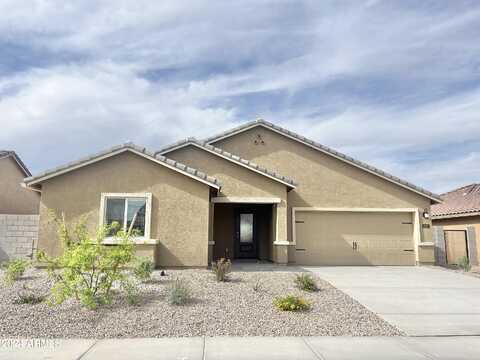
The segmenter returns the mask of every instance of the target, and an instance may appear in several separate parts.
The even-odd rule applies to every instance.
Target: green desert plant
[[[154,269],[154,265],[153,261],[149,259],[144,257],[141,257],[136,259],[135,265],[133,269],[133,272],[136,278],[141,281],[146,281],[150,279]]]
[[[310,308],[310,304],[304,299],[303,298],[292,295],[288,295],[284,297],[280,297],[274,300],[274,304],[277,308],[278,309],[282,311],[302,311],[307,310]]]
[[[312,276],[308,274],[303,273],[301,274],[297,274],[294,281],[297,287],[302,290],[309,292],[313,292],[318,291],[318,287],[315,280]]]
[[[27,260],[23,259],[16,259],[11,261],[6,264],[6,268],[4,276],[4,281],[7,285],[11,285],[12,284],[17,280],[21,278],[30,264],[31,263]]]
[[[231,271],[231,261],[228,259],[222,258],[212,263],[212,271],[215,273],[217,281],[222,282],[228,280],[227,276]]]
[[[140,298],[138,288],[132,281],[126,280],[124,281],[123,281],[121,285],[124,292],[125,292],[127,303],[130,305],[138,305]]]
[[[51,257],[41,250],[37,254],[38,260],[46,264],[49,275],[54,281],[49,300],[49,304],[60,304],[70,297],[79,300],[86,308],[95,309],[99,304],[111,302],[111,290],[116,283],[121,285],[129,281],[128,273],[123,269],[134,260],[134,246],[128,232],[116,231],[119,227],[118,223],[100,227],[94,236],[89,235],[85,225],[86,218],[83,218],[70,229],[66,224],[64,216],[60,219],[55,216],[54,220],[57,225],[57,232],[63,244],[63,254],[57,257]],[[114,232],[119,245],[111,246],[105,246],[102,242],[106,236]]]
[[[262,288],[262,282],[260,278],[261,277],[257,277],[255,280],[254,284],[253,284],[252,288],[255,292],[259,292]]]
[[[45,296],[41,295],[37,295],[32,289],[25,284],[24,284],[22,288],[23,289],[19,291],[17,299],[13,300],[15,304],[27,304],[34,305],[42,302],[45,300]]]
[[[168,301],[171,305],[182,305],[186,303],[190,300],[191,294],[190,296],[190,291],[186,283],[181,279],[176,278],[169,286],[167,295]]]
[[[23,295],[23,294],[18,296],[20,297],[16,300],[15,299],[15,304],[27,304],[34,305],[42,302],[46,299],[42,296],[40,296],[33,294],[27,294]]]
[[[465,272],[469,272],[471,269],[471,265],[468,257],[466,256],[463,257],[457,260],[457,266]]]

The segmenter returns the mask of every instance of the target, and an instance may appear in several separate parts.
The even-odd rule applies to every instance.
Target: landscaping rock
[[[44,270],[29,269],[23,278],[11,287],[0,284],[0,337],[74,338],[154,337],[171,336],[315,336],[319,335],[338,336],[394,336],[403,334],[354,300],[328,283],[317,278],[320,291],[311,293],[301,291],[294,286],[295,271],[270,271],[234,272],[230,274],[228,282],[217,282],[213,273],[207,270],[168,270],[163,277],[160,271],[154,271],[151,281],[140,285],[141,300],[138,306],[130,306],[121,294],[117,294],[113,303],[107,306],[100,306],[95,312],[82,308],[78,302],[70,300],[61,305],[52,307],[44,303],[34,305],[14,303],[25,284],[38,295],[47,295],[52,284]],[[169,305],[165,297],[169,282],[176,278],[182,278],[189,285],[193,299],[184,306]],[[273,306],[273,299],[289,294],[301,296],[311,303],[311,310],[303,312],[281,312]],[[259,281],[258,290],[253,290]]]

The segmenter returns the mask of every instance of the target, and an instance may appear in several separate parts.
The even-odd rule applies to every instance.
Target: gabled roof
[[[441,195],[443,202],[442,204],[437,204],[431,207],[432,218],[445,218],[480,215],[480,184],[475,184],[475,183],[454,190]]]
[[[24,179],[24,184],[29,188],[46,180],[66,173],[121,153],[128,151],[143,157],[160,165],[167,167],[184,175],[206,184],[216,189],[220,189],[220,184],[218,180],[202,172],[178,162],[160,155],[156,155],[152,152],[147,151],[146,148],[138,146],[129,142],[106,150],[53,169],[48,170],[37,175]]]
[[[286,129],[261,119],[257,119],[217,135],[204,140],[206,144],[210,144],[243,132],[259,126],[266,128],[303,144],[340,160],[384,179],[395,184],[405,188],[436,202],[440,202],[442,201],[440,196],[425,189],[387,173],[377,168],[325,146]]]
[[[241,166],[274,180],[283,184],[292,189],[296,187],[297,183],[293,180],[260,166],[257,164],[221,149],[205,143],[193,138],[187,138],[187,139],[177,142],[158,151],[154,154],[161,154],[163,155],[178,149],[188,146],[194,146]]]
[[[24,172],[25,176],[31,176],[31,174],[27,167],[26,166],[22,161],[19,156],[15,153],[15,151],[4,150],[0,150],[0,159],[6,158],[8,157],[12,157],[16,162],[23,172]]]

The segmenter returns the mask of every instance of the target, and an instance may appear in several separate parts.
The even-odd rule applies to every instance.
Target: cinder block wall
[[[37,240],[38,236],[39,215],[20,215],[0,214],[0,262],[6,261],[18,258],[30,257],[32,255],[33,247]]]

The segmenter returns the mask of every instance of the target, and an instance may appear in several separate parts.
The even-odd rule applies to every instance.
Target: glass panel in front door
[[[253,214],[249,213],[243,213],[241,214],[240,215],[240,243],[252,243],[253,241]]]

